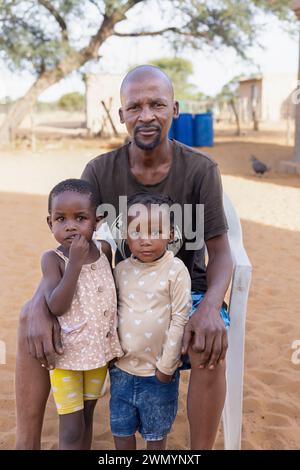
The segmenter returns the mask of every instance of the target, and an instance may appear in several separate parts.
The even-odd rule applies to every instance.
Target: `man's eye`
[[[128,110],[129,111],[134,111],[138,109],[138,106],[137,105],[133,105],[129,107]]]

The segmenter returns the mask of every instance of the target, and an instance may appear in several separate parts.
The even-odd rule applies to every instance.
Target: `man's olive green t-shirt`
[[[173,159],[168,174],[163,180],[156,184],[146,185],[139,182],[132,172],[129,165],[129,143],[113,151],[99,156],[89,162],[83,172],[82,179],[86,180],[92,184],[100,204],[110,204],[114,206],[117,217],[119,213],[119,196],[130,196],[138,192],[149,191],[168,195],[172,200],[183,208],[185,204],[189,204],[192,212],[192,228],[195,229],[197,204],[203,204],[204,214],[203,237],[205,241],[227,232],[228,228],[223,206],[222,187],[218,166],[212,158],[204,154],[173,140]],[[183,261],[191,275],[192,283],[192,290],[203,291],[207,290],[204,247],[195,251],[186,248],[186,242],[192,241],[186,239],[184,227],[185,217],[182,224],[180,239],[173,253]],[[128,248],[121,250],[123,257],[130,254]]]

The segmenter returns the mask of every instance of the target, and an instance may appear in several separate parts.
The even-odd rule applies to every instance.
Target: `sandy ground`
[[[246,339],[243,430],[242,449],[296,449],[300,447],[300,364],[292,364],[292,343],[300,337],[299,303],[300,245],[300,178],[282,175],[277,172],[279,160],[291,158],[292,148],[270,143],[269,135],[264,143],[261,133],[258,140],[249,135],[239,139],[218,138],[214,149],[206,149],[217,159],[222,172],[224,189],[233,201],[242,220],[245,245],[254,269],[248,308]],[[66,177],[78,177],[87,161],[102,151],[95,145],[85,145],[74,142],[69,149],[59,143],[49,143],[48,147],[33,154],[28,150],[18,150],[0,153],[0,212],[2,223],[0,234],[1,252],[0,341],[6,342],[6,364],[0,364],[0,449],[13,449],[15,436],[14,386],[14,368],[17,321],[19,308],[32,294],[40,276],[39,262],[41,253],[54,244],[46,225],[46,194],[55,183]],[[188,376],[185,372],[181,385],[179,413],[168,446],[172,449],[188,449],[188,437],[185,407]],[[108,395],[106,394],[97,406],[93,448],[98,449],[113,449],[113,442],[109,431],[108,416]],[[47,409],[43,434],[43,449],[51,449],[57,446],[57,417],[51,397]],[[272,166],[272,170],[264,179],[252,176],[249,160],[252,153]],[[216,443],[216,448],[223,448],[222,428]]]

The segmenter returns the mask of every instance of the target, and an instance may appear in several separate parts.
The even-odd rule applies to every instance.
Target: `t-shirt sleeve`
[[[170,289],[172,310],[171,315],[171,319],[169,328],[161,357],[156,363],[156,367],[163,373],[168,375],[172,375],[180,364],[180,360],[182,345],[182,341],[184,332],[184,328],[188,320],[189,312],[191,308],[191,281],[189,273],[185,266],[182,263],[182,267],[179,271],[175,279],[172,283]]]
[[[207,171],[202,180],[200,188],[200,203],[204,205],[204,239],[205,241],[216,236],[221,235],[227,232],[228,227],[223,205],[223,192],[221,178],[218,166],[215,164]]]
[[[86,166],[80,178],[86,181],[87,181],[92,185],[99,204],[103,202],[102,200],[99,181],[99,177],[98,179],[97,176],[95,169],[95,167],[91,162],[86,165]]]

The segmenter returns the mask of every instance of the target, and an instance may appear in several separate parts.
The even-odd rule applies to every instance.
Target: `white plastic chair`
[[[234,266],[229,305],[229,312],[231,321],[231,325],[228,331],[228,349],[226,358],[227,376],[227,393],[223,413],[224,446],[226,450],[241,450],[241,444],[242,417],[243,399],[244,350],[245,334],[245,327],[248,296],[251,280],[252,267],[244,247],[243,242],[241,226],[238,216],[232,203],[226,194],[224,194],[223,202],[229,228],[228,235]]]
[[[241,225],[237,214],[232,203],[226,194],[224,194],[223,202],[229,228],[228,235],[234,267],[229,304],[229,312],[231,321],[231,325],[228,331],[228,341],[229,345],[226,358],[227,376],[227,393],[223,413],[224,444],[225,450],[239,450],[241,446],[242,412],[243,394],[244,355],[245,327],[248,295],[251,281],[252,267],[243,244]],[[105,239],[113,244],[112,235],[107,227],[102,227],[98,234],[99,238]],[[107,388],[107,378],[102,389],[102,397],[105,393]]]

